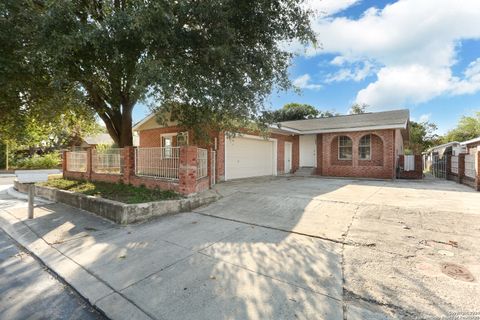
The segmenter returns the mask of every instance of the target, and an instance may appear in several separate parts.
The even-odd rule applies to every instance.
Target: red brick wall
[[[316,142],[317,144],[316,154],[317,156],[317,161],[316,166],[317,166],[316,170],[316,174],[320,175],[322,174],[323,160],[323,135],[321,134],[317,134]]]
[[[323,134],[321,139],[323,156],[321,170],[321,174],[327,176],[352,177],[361,177],[374,178],[391,179],[395,177],[395,151],[394,130],[377,130],[375,131],[345,132],[346,133],[329,133]],[[338,160],[338,137],[344,135],[352,139],[352,161]],[[372,147],[371,152],[372,160],[367,161],[359,159],[358,149],[360,138],[367,134],[372,134]]]
[[[164,128],[157,128],[139,131],[140,148],[141,147],[161,147],[161,134],[181,132],[182,130],[178,127],[168,127]]]

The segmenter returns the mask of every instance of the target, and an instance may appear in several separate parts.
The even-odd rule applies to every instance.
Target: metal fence
[[[458,167],[459,161],[458,156],[451,156],[451,172],[457,174],[458,174]]]
[[[431,172],[433,176],[437,178],[446,179],[447,176],[446,171],[447,155],[444,155],[441,159],[438,155],[434,155],[432,159]]]
[[[85,151],[70,151],[66,153],[67,167],[67,171],[76,172],[86,172],[87,170],[87,152]]]
[[[101,150],[93,149],[92,152],[92,168],[93,172],[97,173],[116,174],[121,174],[123,171],[123,148],[110,148],[108,149]]]
[[[197,148],[197,179],[199,179],[207,176],[208,174],[208,151],[207,149]]]
[[[473,154],[466,154],[465,157],[465,176],[475,179],[476,177],[475,160],[476,156]]]
[[[179,176],[179,155],[180,147],[155,147],[151,148],[137,148],[135,154],[135,173],[137,176],[141,176],[178,180]]]

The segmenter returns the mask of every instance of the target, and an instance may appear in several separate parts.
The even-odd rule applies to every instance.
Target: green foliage
[[[65,179],[59,178],[61,179],[52,179],[40,185],[42,185],[56,188],[104,198],[127,203],[139,203],[165,200],[178,199],[182,197],[180,195],[170,190],[148,189],[144,186],[137,187],[120,183],[92,182]]]
[[[6,166],[6,152],[7,152],[6,148],[6,144],[0,142],[0,169],[4,169]]]
[[[310,105],[307,104],[291,103],[285,105],[280,109],[276,110],[272,112],[265,112],[264,117],[267,122],[273,123],[285,121],[301,120],[308,119],[320,118],[325,117],[331,117],[339,114],[328,111],[321,111]]]
[[[439,136],[435,132],[437,128],[436,124],[428,122],[417,122],[411,121],[409,125],[410,139],[409,138],[408,150],[404,150],[406,154],[421,154],[422,152],[435,145],[439,143]]]
[[[472,139],[480,136],[480,112],[476,112],[474,116],[463,116],[457,125],[457,127],[449,131],[442,139],[444,143],[456,141],[460,142]]]
[[[4,48],[11,70],[26,70],[25,75],[17,73],[14,89],[7,92],[15,99],[38,94],[41,99],[46,96],[40,89],[44,87],[54,94],[69,92],[68,97],[76,97],[78,102],[95,111],[104,122],[109,133],[119,147],[132,144],[132,111],[137,102],[150,98],[154,110],[169,111],[182,126],[201,131],[231,129],[257,118],[261,113],[264,100],[274,88],[285,89],[291,86],[287,72],[291,57],[282,43],[298,40],[303,43],[316,40],[310,27],[309,12],[303,8],[303,0],[260,0],[256,1],[218,0],[151,1],[135,0],[125,1],[5,0],[0,7],[3,15],[0,43],[11,43],[13,48]],[[45,109],[57,111],[47,95]],[[32,95],[22,85],[31,88]]]
[[[19,146],[41,146],[46,147],[62,145],[66,140],[77,137],[91,128],[91,124],[95,122],[93,110],[87,107],[82,89],[74,83],[69,83],[56,78],[52,73],[52,68],[43,62],[44,57],[38,42],[38,30],[41,20],[41,13],[44,9],[42,1],[34,2],[26,0],[5,0],[0,3],[0,43],[7,44],[0,46],[0,113],[2,117],[0,123],[0,141]]]
[[[369,106],[370,105],[364,104],[354,103],[350,108],[349,114],[361,114],[366,113],[366,111]]]
[[[47,169],[58,168],[61,162],[61,159],[59,153],[53,153],[42,155],[34,155],[31,157],[25,158],[17,161],[12,165],[18,169]]]

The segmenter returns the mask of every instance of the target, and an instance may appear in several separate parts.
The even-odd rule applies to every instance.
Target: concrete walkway
[[[473,312],[480,304],[480,242],[480,194],[450,182],[396,182],[306,178],[293,177],[244,180],[217,185],[217,192],[224,196],[220,201],[193,213],[178,214],[138,225],[120,227],[86,212],[59,204],[37,206],[34,220],[26,220],[26,203],[0,194],[0,226],[80,292],[86,298],[113,319],[365,319],[410,318],[421,315],[446,315],[450,312]],[[465,267],[476,279],[471,282],[451,278],[441,272],[442,265],[449,262]]]

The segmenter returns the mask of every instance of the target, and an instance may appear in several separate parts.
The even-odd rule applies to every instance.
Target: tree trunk
[[[119,143],[119,147],[122,148],[126,146],[131,146],[133,145],[132,124],[132,113],[133,107],[125,107],[122,115],[121,124],[120,136]]]

